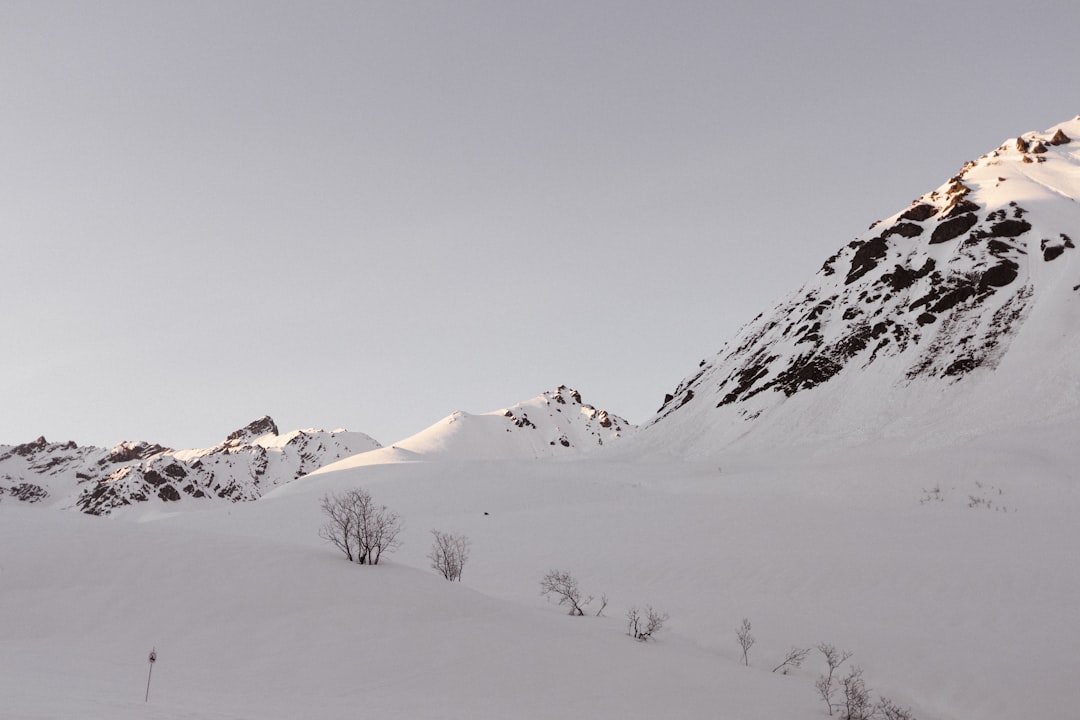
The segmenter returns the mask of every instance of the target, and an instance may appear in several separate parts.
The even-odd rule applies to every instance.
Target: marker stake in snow
[[[146,694],[144,702],[148,702],[148,698],[153,665],[156,661],[156,648],[151,650],[148,658],[149,666],[148,679],[147,683]]]

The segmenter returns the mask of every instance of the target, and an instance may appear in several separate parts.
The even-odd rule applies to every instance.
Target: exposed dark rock
[[[852,259],[851,267],[845,280],[848,285],[862,277],[877,266],[879,260],[886,256],[887,242],[881,237],[876,237],[861,244],[856,251]]]
[[[182,466],[176,463],[168,464],[164,469],[164,473],[171,478],[178,479],[186,477],[187,473]]]
[[[913,270],[899,265],[895,265],[894,270],[882,276],[882,280],[890,286],[894,291],[898,292],[908,288],[917,280],[927,275],[934,269],[936,264],[933,258],[927,258],[923,266],[917,270]]]
[[[940,244],[954,239],[965,233],[973,227],[978,221],[978,217],[970,213],[944,221],[937,226],[931,235],[930,244]]]
[[[930,313],[921,313],[917,319],[917,323],[922,326],[934,323],[937,319],[936,316]]]
[[[1048,142],[1048,144],[1056,146],[1069,143],[1072,140],[1059,128]]]
[[[7,489],[7,492],[14,498],[22,502],[33,503],[39,502],[48,497],[48,492],[42,487],[33,483],[21,482]],[[0,487],[0,494],[5,490]]]
[[[955,361],[946,367],[943,374],[946,376],[959,376],[967,373],[974,369],[979,365],[974,358],[968,357],[964,357]]]
[[[937,208],[932,205],[924,203],[920,203],[913,206],[900,215],[900,219],[905,220],[921,222],[926,220],[936,214]]]
[[[1014,262],[1008,260],[1004,260],[997,265],[990,268],[984,272],[980,280],[980,287],[1003,287],[1013,282],[1018,277],[1018,265]]]
[[[14,447],[2,456],[0,456],[0,460],[9,458],[13,455],[18,455],[24,457],[28,457],[45,448],[48,444],[44,436],[39,436],[36,440],[26,443],[18,445]]]
[[[152,444],[144,442],[134,443],[128,443],[124,442],[114,447],[110,452],[107,460],[114,463],[122,463],[150,457],[157,454],[170,451],[169,449],[157,444]]]
[[[1040,248],[1042,252],[1045,261],[1050,261],[1055,259],[1064,253],[1066,249],[1071,249],[1075,247],[1069,236],[1060,233],[1058,241],[1052,241],[1048,239],[1043,239],[1040,244]]]
[[[1032,226],[1024,220],[1006,219],[992,225],[989,232],[993,237],[1007,237],[1011,238],[1016,237],[1030,230]]]
[[[1031,148],[1031,152],[1034,154],[1041,154],[1046,152],[1047,150],[1046,146],[1040,141],[1036,141]]]
[[[232,444],[238,444],[249,441],[268,434],[277,435],[279,434],[278,428],[273,420],[268,416],[264,416],[233,432],[226,438],[226,442]]]
[[[1021,137],[1016,138],[1016,149],[1021,152],[1024,153],[1028,152],[1029,148],[1028,142]]]
[[[912,223],[897,223],[885,231],[882,235],[883,239],[895,234],[905,238],[913,238],[922,234],[923,230],[922,226]]]
[[[969,212],[977,212],[980,208],[977,204],[969,200],[964,199],[960,199],[950,206],[943,215],[943,219],[953,218]]]
[[[789,367],[778,374],[774,382],[770,384],[781,390],[786,396],[790,396],[801,390],[809,389],[826,382],[842,370],[842,365],[830,357],[820,355],[818,356],[801,356]]]
[[[954,288],[944,293],[941,297],[933,306],[928,308],[930,313],[941,313],[949,310],[975,295],[975,288],[970,285],[965,284]]]
[[[179,492],[170,484],[166,484],[159,489],[158,496],[161,500],[174,502],[180,500],[181,496]]]

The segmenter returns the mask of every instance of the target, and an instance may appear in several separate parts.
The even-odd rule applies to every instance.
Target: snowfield
[[[826,718],[812,683],[824,666],[817,651],[791,676],[770,673],[790,647],[827,642],[852,651],[870,686],[926,719],[1062,717],[1080,705],[1075,600],[1079,595],[1075,422],[1026,428],[916,452],[879,443],[835,452],[744,454],[717,464],[604,453],[570,461],[485,461],[391,462],[322,473],[283,486],[254,502],[200,510],[152,501],[103,520],[60,510],[0,502],[0,711],[5,718],[611,718]],[[362,485],[405,520],[404,547],[376,568],[350,564],[317,537],[322,494]],[[603,617],[574,618],[539,595],[539,579],[553,567],[572,571],[588,593],[610,600]],[[447,583],[427,566],[431,528],[467,534],[474,546],[461,583]],[[655,641],[641,644],[625,636],[625,611],[648,603],[672,616]],[[752,621],[751,668],[743,667],[734,632],[743,617]],[[148,704],[143,702],[150,648],[158,650]]]

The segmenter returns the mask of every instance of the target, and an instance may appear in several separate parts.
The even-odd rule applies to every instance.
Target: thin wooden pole
[[[148,698],[151,679],[153,666],[156,661],[156,652],[153,648],[149,656],[149,667],[148,678],[145,697],[144,702],[148,702]]]

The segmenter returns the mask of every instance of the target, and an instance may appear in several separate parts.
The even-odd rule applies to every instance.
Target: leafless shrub
[[[750,648],[755,644],[756,640],[751,633],[751,623],[747,618],[743,618],[741,625],[736,630],[737,641],[742,651],[744,665],[749,666],[748,655]]]
[[[432,529],[432,534],[434,538],[432,547],[427,557],[431,560],[431,566],[445,578],[450,581],[460,581],[464,565],[468,558],[471,544],[469,539],[463,535],[449,533]]]
[[[772,670],[772,672],[782,671],[782,674],[788,674],[790,670],[799,668],[806,657],[810,653],[810,648],[799,648],[793,646],[788,652],[783,661]]]
[[[661,629],[669,617],[666,613],[662,613],[647,605],[644,610],[644,615],[634,606],[627,612],[628,630],[628,635],[640,641],[647,641],[657,632]]]
[[[585,597],[580,589],[576,578],[572,576],[569,572],[557,570],[550,570],[541,581],[541,594],[550,597],[554,596],[557,600],[559,605],[565,605],[569,607],[569,614],[573,616],[584,616],[583,608],[593,600],[592,596]]]
[[[828,669],[828,674],[820,676],[814,684],[821,698],[826,702],[830,717],[833,713],[833,698],[835,691],[835,674],[840,665],[852,656],[851,652],[837,650],[832,644],[821,643],[816,647],[824,655]]]
[[[343,552],[348,560],[363,564],[377,565],[383,552],[391,552],[401,546],[398,537],[402,528],[398,514],[388,510],[386,506],[376,506],[369,492],[360,487],[340,494],[325,495],[322,499],[322,508],[327,517],[325,524],[320,528],[319,535]]]
[[[871,702],[869,693],[862,676],[862,668],[852,667],[847,674],[839,681],[843,697],[842,720],[871,720],[875,711],[875,705]]]
[[[596,615],[598,617],[602,616],[604,610],[608,604],[608,599],[606,594],[602,594],[600,601],[601,603],[600,608],[597,610]]]

